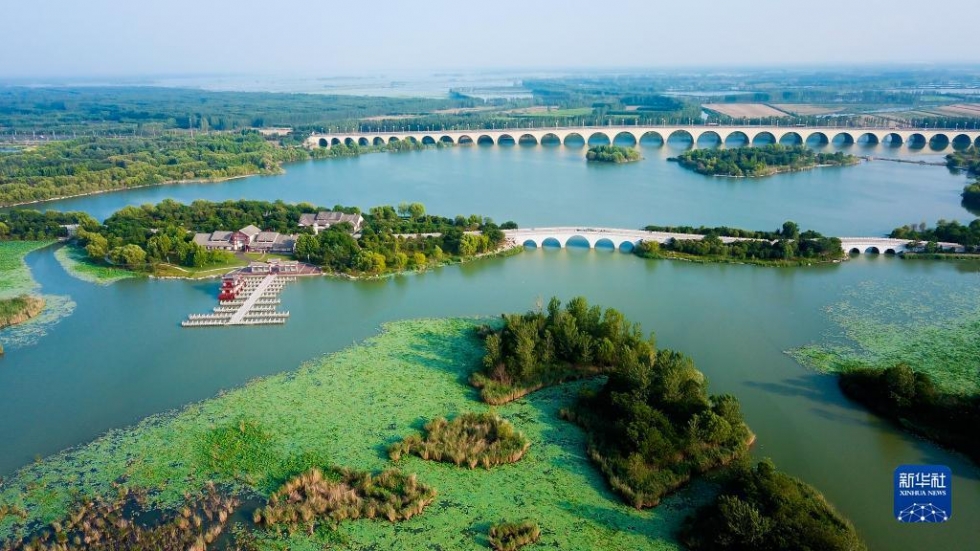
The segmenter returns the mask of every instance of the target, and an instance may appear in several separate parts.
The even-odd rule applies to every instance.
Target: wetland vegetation
[[[907,364],[899,364],[883,369],[855,366],[839,374],[839,385],[845,395],[904,428],[947,447],[965,454],[975,462],[980,463],[980,444],[976,437],[976,427],[980,425],[980,393],[961,394],[943,391],[937,387],[928,373],[914,370]]]
[[[509,422],[491,413],[465,413],[448,422],[445,418],[438,418],[426,424],[424,428],[425,436],[414,434],[401,441],[390,446],[388,450],[389,457],[396,462],[404,455],[414,454],[425,460],[449,462],[459,466],[465,465],[472,469],[478,466],[488,469],[495,465],[518,462],[530,446],[530,441],[521,433],[516,431]]]
[[[681,540],[691,551],[714,550],[732,550],[773,551],[789,549],[832,551],[862,551],[866,549],[851,523],[833,508],[815,488],[798,479],[777,471],[772,461],[762,460],[754,468],[741,464],[730,473],[716,498],[686,521],[681,533]]]
[[[45,303],[43,298],[26,295],[22,295],[11,298],[0,299],[0,329],[13,325],[24,322],[36,316],[43,310]]]
[[[626,147],[611,145],[601,145],[589,147],[586,154],[586,159],[591,162],[619,164],[623,163],[639,161],[642,157],[637,149],[630,147]]]
[[[778,144],[772,144],[760,147],[747,146],[729,149],[722,148],[714,149],[709,148],[686,151],[677,157],[669,159],[677,162],[683,167],[703,175],[737,177],[759,177],[825,166],[843,166],[857,164],[860,158],[842,152],[826,153],[818,153],[804,146],[785,146]]]
[[[496,551],[515,551],[538,541],[541,533],[538,524],[532,521],[524,521],[520,522],[504,522],[490,526],[488,537],[490,547]]]

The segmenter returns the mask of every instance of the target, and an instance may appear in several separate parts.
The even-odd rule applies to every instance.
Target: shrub
[[[413,435],[389,447],[389,456],[397,462],[403,454],[414,454],[426,460],[449,462],[474,468],[479,465],[488,469],[492,466],[519,461],[530,445],[529,441],[508,422],[495,415],[488,413],[467,413],[457,417],[452,421],[448,421],[444,418],[435,419],[425,426],[425,436]]]

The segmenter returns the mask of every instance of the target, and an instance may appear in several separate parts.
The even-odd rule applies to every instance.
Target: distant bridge
[[[440,142],[459,145],[483,144],[487,145],[504,144],[538,145],[544,142],[567,145],[572,140],[593,144],[598,142],[635,144],[651,142],[665,144],[673,137],[682,137],[698,148],[702,138],[711,138],[711,145],[725,144],[736,139],[743,145],[760,145],[764,143],[780,143],[792,145],[841,143],[846,146],[857,143],[903,145],[913,148],[930,147],[935,150],[945,149],[953,145],[964,147],[974,144],[980,147],[980,129],[894,128],[866,128],[815,126],[718,126],[696,125],[666,125],[662,126],[594,126],[582,127],[451,130],[408,130],[373,132],[340,132],[311,134],[305,141],[306,147],[329,147],[339,144],[366,146],[381,145],[398,140],[405,140],[428,145]]]
[[[618,249],[630,249],[643,241],[654,241],[665,244],[669,239],[686,240],[701,240],[705,236],[698,234],[692,234],[609,228],[548,227],[511,230],[503,231],[508,239],[518,245],[533,244],[536,248],[547,245],[565,247],[574,239],[587,242],[590,248],[601,246]],[[863,253],[894,254],[908,251],[909,240],[872,237],[840,237],[844,253]],[[961,253],[965,250],[963,246],[955,243],[938,243],[941,248]],[[719,237],[723,242],[729,243],[751,239],[747,238]]]

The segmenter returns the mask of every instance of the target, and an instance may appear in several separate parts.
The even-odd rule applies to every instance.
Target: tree
[[[782,228],[780,232],[783,237],[787,239],[798,239],[799,235],[799,226],[795,222],[789,221],[783,222]]]
[[[408,205],[408,211],[412,219],[415,220],[420,218],[424,216],[426,211],[424,205],[420,203],[415,202]]]

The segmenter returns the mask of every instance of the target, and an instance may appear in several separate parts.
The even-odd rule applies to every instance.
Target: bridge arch
[[[897,254],[895,248],[886,248],[884,252],[885,255],[893,255]]]
[[[630,147],[634,147],[639,144],[637,138],[632,132],[626,131],[621,131],[613,137],[612,142],[614,144],[617,142],[625,144]]]
[[[565,239],[564,248],[592,248],[593,244],[591,240],[585,236],[576,234],[569,237]]]
[[[950,144],[950,138],[945,134],[941,133],[937,133],[932,136],[929,141],[929,147],[936,151],[940,151],[947,148]]]
[[[362,137],[358,139],[358,145],[361,146],[365,147],[370,145],[370,141],[366,137]]]
[[[857,255],[861,254],[862,251],[857,247],[851,247],[849,251],[848,252],[849,255]]]
[[[373,145],[376,146],[382,146],[386,143],[382,137],[375,137],[373,140]]]
[[[741,131],[733,131],[725,136],[724,142],[725,146],[731,148],[747,146],[751,143],[748,135]]]
[[[774,134],[768,131],[761,131],[756,133],[752,136],[752,140],[751,145],[755,147],[779,143],[774,135]]]
[[[802,136],[798,132],[794,131],[788,131],[790,132],[783,133],[780,137],[778,143],[783,145],[792,146],[800,146],[804,145],[804,141]]]
[[[477,145],[494,145],[494,141],[492,137],[488,135],[480,135],[477,140]]]
[[[325,138],[319,138],[318,142],[319,147],[327,147],[329,144],[328,140]]]
[[[534,135],[530,134],[522,134],[518,140],[518,145],[527,146],[534,146],[538,145],[538,140]]]
[[[635,247],[635,242],[627,240],[619,244],[618,250],[625,252],[632,252]]]
[[[599,145],[611,145],[612,142],[609,137],[605,132],[597,131],[589,135],[587,142],[588,146]]]
[[[438,139],[440,142],[446,144],[453,144],[456,142],[454,142],[452,137],[448,135],[444,135]]]
[[[468,135],[461,135],[458,139],[458,144],[461,145],[474,145],[474,140]]]
[[[580,134],[576,132],[571,132],[567,134],[566,133],[563,143],[566,147],[570,146],[574,147],[575,146],[582,147],[586,142],[585,138]],[[577,144],[580,140],[582,144]]]
[[[870,246],[866,248],[864,252],[867,254],[880,254],[880,249],[876,246]]]
[[[331,139],[331,141],[330,145],[333,146],[338,145],[342,143],[340,139],[336,137],[335,137]]]
[[[522,242],[522,246],[526,248],[538,248],[538,245],[536,241],[532,239],[528,238]]]
[[[435,145],[436,141],[432,136],[431,136],[426,135],[422,137],[421,143],[424,145]]]
[[[357,142],[351,137],[346,137],[344,140],[345,145],[349,147],[355,145],[356,145]]]
[[[696,140],[695,145],[700,148],[711,148],[723,146],[724,142],[719,133],[713,130],[708,130],[699,134]]]
[[[914,133],[909,136],[907,142],[907,146],[911,149],[921,149],[925,147],[928,143],[928,141],[924,135],[920,133]]]
[[[640,137],[638,142],[640,145],[653,146],[665,146],[666,141],[660,132],[650,130],[643,133]]]
[[[900,147],[904,143],[902,136],[898,133],[893,132],[885,135],[883,141],[882,139],[882,144],[888,147]]]
[[[951,142],[951,144],[954,150],[962,150],[967,148],[972,144],[972,140],[968,135],[964,134],[960,134],[955,136]]]
[[[606,250],[615,251],[616,247],[615,243],[609,238],[603,238],[596,240],[593,246],[596,250]]]
[[[558,238],[552,237],[547,237],[542,240],[541,244],[541,248],[562,248],[563,246],[562,242],[557,239]]]
[[[879,145],[880,141],[878,137],[875,133],[871,132],[865,132],[858,137],[857,142],[860,145],[866,145],[870,146]]]
[[[502,134],[498,136],[497,143],[498,146],[511,146],[516,145],[517,141],[509,134]]]
[[[828,136],[823,132],[814,132],[807,136],[805,144],[813,146],[826,146],[830,144],[830,140]]]
[[[543,146],[552,146],[550,147],[559,146],[562,144],[561,138],[557,134],[548,132],[541,137],[540,144]]]
[[[388,143],[391,144],[399,142],[400,140],[399,138],[395,136],[391,136],[388,140]]]
[[[695,146],[695,141],[693,135],[686,130],[679,129],[670,133],[667,137],[665,144],[677,148],[687,148]]]
[[[848,132],[840,132],[833,137],[831,143],[837,146],[851,146],[855,144],[855,140],[852,134]]]

